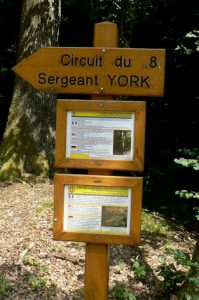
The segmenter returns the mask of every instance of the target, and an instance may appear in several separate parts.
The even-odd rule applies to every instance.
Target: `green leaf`
[[[185,299],[188,300],[192,300],[192,298],[189,294],[185,293]]]
[[[129,294],[128,298],[129,296],[129,300],[136,300],[136,299],[135,295],[131,294]]]
[[[136,269],[140,267],[140,263],[137,261],[135,261],[133,265],[134,268]]]
[[[199,36],[197,35],[192,32],[188,32],[185,36],[187,38],[196,38]]]
[[[199,168],[199,160],[197,159],[190,159],[180,158],[178,159],[174,159],[174,162],[177,164],[179,164],[185,167],[192,167],[196,170],[198,170]]]

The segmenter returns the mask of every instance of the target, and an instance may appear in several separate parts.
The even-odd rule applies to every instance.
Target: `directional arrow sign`
[[[13,68],[14,72],[28,82],[37,89],[44,92],[62,93],[91,94],[131,95],[144,96],[162,96],[164,89],[165,57],[165,50],[161,49],[143,49],[121,48],[63,48],[42,48],[27,58],[22,61]]]

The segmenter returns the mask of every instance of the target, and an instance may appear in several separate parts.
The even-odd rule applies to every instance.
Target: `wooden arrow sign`
[[[26,59],[22,61],[13,68],[14,72],[28,82],[39,91],[48,92],[70,94],[70,93],[81,94],[99,94],[122,95],[149,96],[163,96],[164,86],[165,60],[165,50],[161,49],[144,49],[122,48],[57,48],[41,48]]]

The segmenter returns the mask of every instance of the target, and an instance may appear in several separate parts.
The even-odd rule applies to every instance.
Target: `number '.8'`
[[[155,56],[151,56],[149,65],[152,69],[153,68],[157,67],[158,63],[157,65],[157,57]]]

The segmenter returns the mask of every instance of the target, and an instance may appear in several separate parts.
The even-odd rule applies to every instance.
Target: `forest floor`
[[[62,300],[83,300],[84,280],[85,243],[53,241],[52,236],[53,204],[53,182],[32,183],[20,182],[12,184],[0,183],[0,299],[13,300],[30,300],[34,299],[41,300],[53,299]],[[194,247],[195,239],[194,233],[187,232],[183,227],[165,219],[161,215],[144,210],[142,218],[142,241],[140,247],[116,245],[110,245],[109,280],[109,299],[131,299],[142,300],[169,299],[169,294],[165,298],[162,285],[163,279],[159,273],[159,268],[165,256],[169,264],[173,262],[172,255],[168,253],[168,249],[178,249],[191,254]]]

